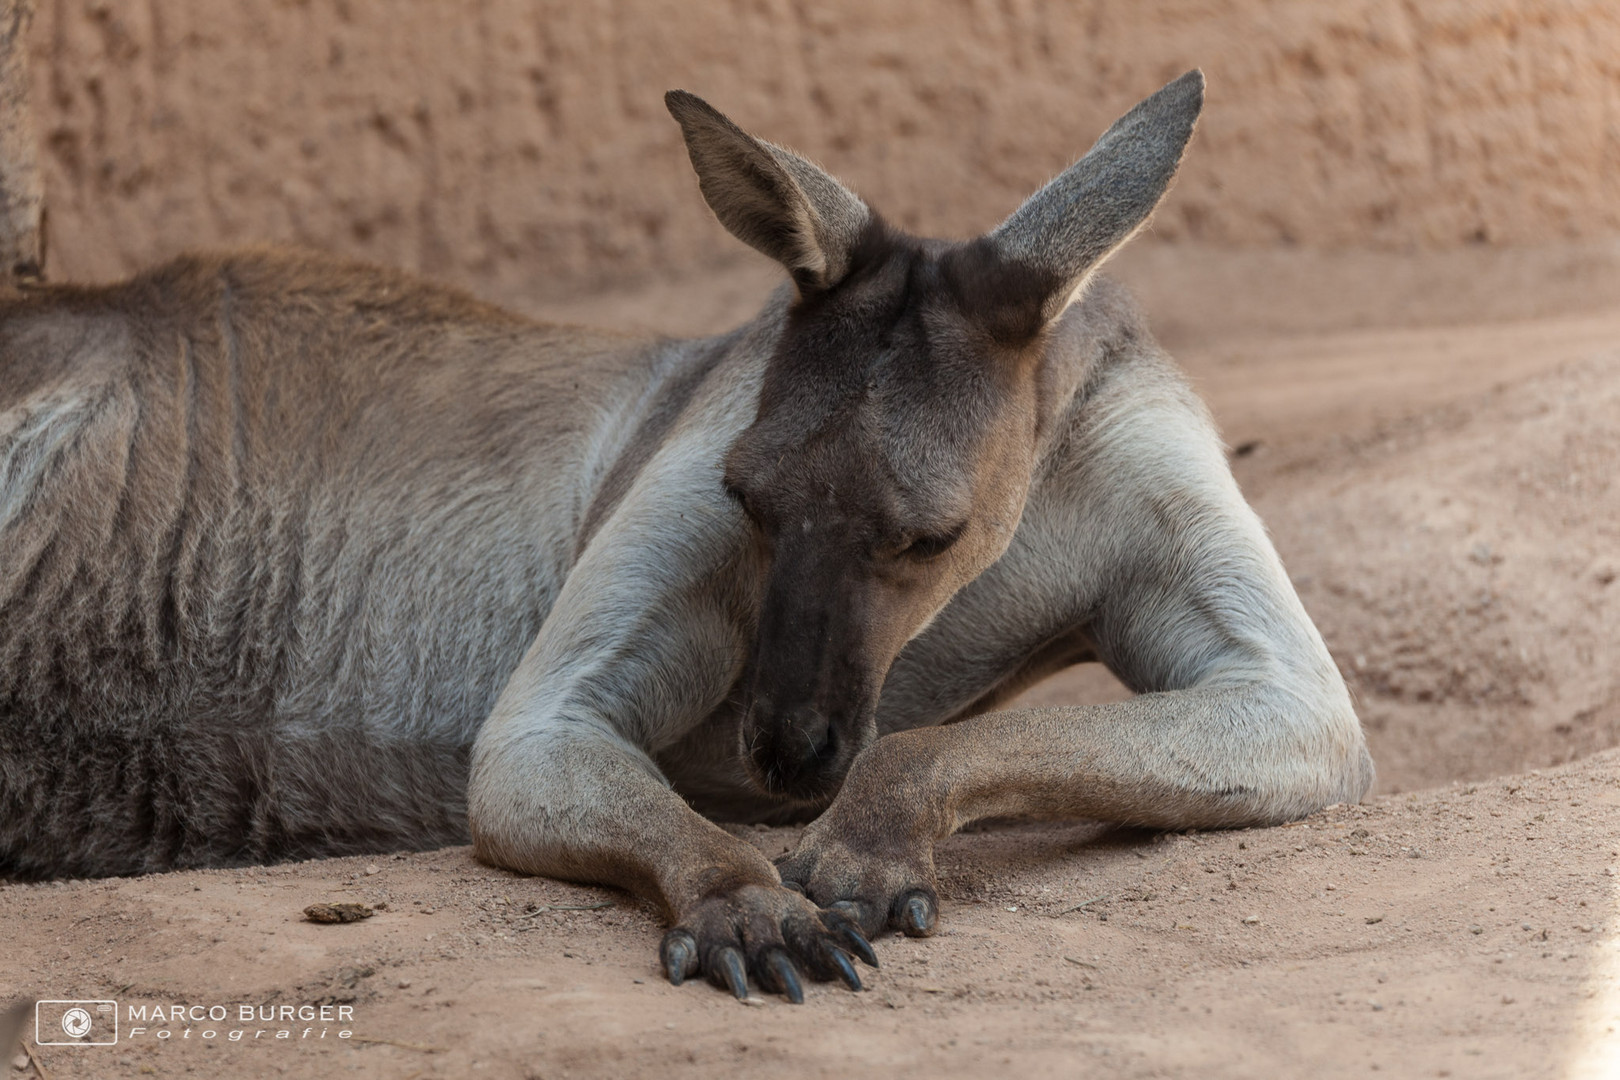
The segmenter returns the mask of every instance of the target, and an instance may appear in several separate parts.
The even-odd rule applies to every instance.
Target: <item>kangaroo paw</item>
[[[939,905],[932,859],[919,853],[891,856],[870,855],[812,828],[796,850],[776,863],[785,887],[804,892],[812,901],[844,916],[870,938],[888,929],[914,936],[931,936],[937,925]]]
[[[675,986],[700,973],[711,982],[742,1000],[748,997],[749,978],[767,992],[780,993],[796,1005],[804,1000],[803,978],[819,981],[840,980],[853,991],[862,987],[852,956],[876,968],[878,959],[860,928],[843,912],[822,910],[799,893],[773,886],[751,885],[692,904],[662,940],[660,954],[666,975]]]

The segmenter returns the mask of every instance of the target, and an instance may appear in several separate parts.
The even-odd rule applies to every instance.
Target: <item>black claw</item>
[[[862,989],[862,983],[848,955],[836,948],[831,948],[832,957],[841,977],[851,991],[858,991]]]
[[[801,895],[805,895],[805,890],[803,885],[796,881],[784,879],[781,884],[785,888]]]
[[[695,967],[697,954],[695,941],[686,931],[672,931],[664,936],[661,951],[663,964],[668,978],[672,985],[680,986]]]
[[[746,971],[743,956],[735,947],[725,946],[717,955],[719,970],[727,986],[738,1000],[747,1000],[748,994]]]
[[[794,1004],[803,1004],[804,995],[798,972],[791,958],[780,949],[773,949],[766,954],[766,964],[773,973],[779,990]]]
[[[838,935],[853,954],[869,966],[875,968],[879,967],[878,959],[870,943],[856,926],[848,923],[843,923],[837,929]]]
[[[926,898],[920,895],[914,895],[906,901],[903,910],[904,931],[910,936],[920,936],[932,933],[933,919],[929,904]]]

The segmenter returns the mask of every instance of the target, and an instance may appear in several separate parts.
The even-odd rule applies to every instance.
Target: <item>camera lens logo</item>
[[[89,1013],[82,1007],[73,1007],[64,1013],[61,1023],[63,1031],[69,1036],[75,1039],[82,1038],[89,1034],[92,1024],[92,1019]]]
[[[36,1005],[36,1022],[35,1041],[37,1045],[70,1046],[116,1045],[118,1038],[117,1002],[102,1000],[41,1000]]]

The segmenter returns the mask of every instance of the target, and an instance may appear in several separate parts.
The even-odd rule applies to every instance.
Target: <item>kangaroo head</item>
[[[1166,86],[1118,120],[1085,155],[985,237],[958,243],[913,238],[889,226],[837,180],[796,154],[752,137],[694,95],[671,91],[665,102],[680,125],[706,201],[729,232],[786,266],[798,290],[763,380],[757,416],[725,455],[723,482],[751,523],[769,571],[748,668],[742,738],[745,761],[766,790],[813,801],[833,793],[857,752],[874,739],[877,698],[893,660],[955,593],[998,559],[1012,540],[1032,478],[1050,383],[1047,334],[1101,262],[1146,222],[1173,178],[1203,102],[1203,76],[1194,70]]]

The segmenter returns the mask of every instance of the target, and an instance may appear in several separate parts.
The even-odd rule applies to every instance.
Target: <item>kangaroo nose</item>
[[[816,709],[802,708],[793,712],[788,728],[805,749],[804,754],[810,763],[830,759],[834,750],[834,731],[828,719]]]
[[[790,708],[770,718],[760,717],[759,737],[753,742],[752,753],[756,767],[771,786],[789,789],[816,776],[837,757],[837,735],[828,717],[819,710],[805,706]]]

